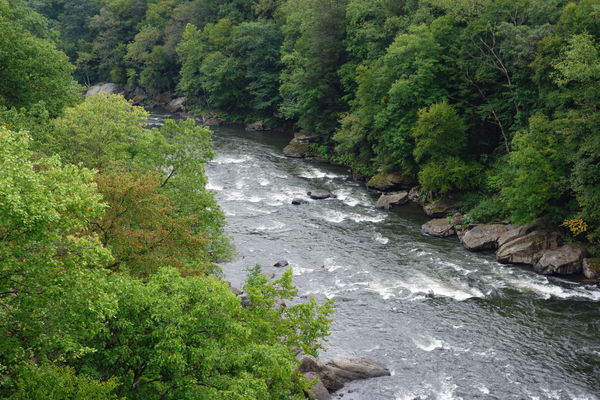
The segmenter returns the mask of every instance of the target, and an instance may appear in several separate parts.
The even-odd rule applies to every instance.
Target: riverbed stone
[[[294,198],[293,200],[292,198],[291,204],[296,205],[308,204],[308,201],[304,199],[300,198]]]
[[[391,375],[390,371],[382,364],[366,358],[362,357],[343,355],[345,356],[337,356],[325,364],[330,368],[341,381],[349,382],[349,381],[365,379]]]
[[[534,264],[534,270],[538,273],[546,275],[552,274],[561,275],[570,275],[582,273],[582,265],[584,257],[587,255],[587,250],[580,245],[571,243],[551,250],[544,250],[539,260]]]
[[[454,211],[459,208],[460,204],[456,201],[452,199],[446,198],[448,199],[443,199],[427,204],[423,207],[424,212],[430,217],[435,218],[445,217]]]
[[[302,158],[306,156],[311,150],[312,144],[308,142],[301,142],[296,139],[292,139],[292,140],[283,150],[284,155],[288,157],[295,158]]]
[[[119,88],[116,84],[112,83],[99,83],[101,84],[94,85],[90,87],[89,88],[86,92],[85,96],[88,97],[101,93],[112,94],[116,94],[119,92]]]
[[[423,233],[431,236],[443,238],[455,235],[456,231],[454,228],[446,218],[439,218],[437,219],[433,219],[422,225],[421,229]]]
[[[509,226],[502,224],[484,224],[482,225],[478,225],[459,236],[460,241],[467,250],[474,251],[494,250],[498,248],[498,238],[509,229]]]
[[[285,267],[289,265],[288,261],[286,260],[279,260],[272,266],[277,267]]]
[[[507,242],[500,246],[496,254],[496,258],[500,263],[511,264],[521,264],[534,265],[542,256],[542,251],[555,249],[562,245],[562,237],[558,232],[542,230],[534,230],[534,231]]]
[[[388,210],[391,206],[396,205],[400,205],[404,204],[408,202],[408,192],[403,191],[401,192],[383,193],[379,198],[376,204],[376,208],[380,208]]]
[[[585,258],[582,263],[582,271],[586,278],[592,280],[597,280],[600,276],[600,258]]]
[[[372,177],[367,183],[367,188],[383,192],[387,192],[397,190],[406,190],[410,189],[416,185],[416,179],[411,174],[397,173],[386,173],[380,172]]]
[[[321,200],[330,198],[334,198],[337,197],[330,192],[326,190],[322,189],[318,189],[311,191],[307,192],[307,195],[311,198],[315,200]]]
[[[172,100],[167,104],[165,108],[170,112],[173,113],[184,112],[187,110],[186,109],[185,105],[187,101],[187,97],[179,97]]]

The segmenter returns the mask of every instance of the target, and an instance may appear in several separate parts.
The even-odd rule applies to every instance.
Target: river
[[[221,266],[227,278],[238,286],[243,281],[246,267],[261,263],[264,272],[279,275],[283,270],[271,266],[280,259],[289,261],[300,294],[315,296],[318,301],[334,297],[336,310],[330,336],[321,357],[327,359],[336,354],[352,354],[380,361],[392,370],[392,376],[350,383],[340,392],[345,400],[480,399],[597,399],[600,388],[600,290],[563,279],[536,275],[530,268],[500,265],[492,254],[469,253],[454,239],[434,239],[421,234],[420,227],[427,219],[417,207],[405,206],[386,211],[374,209],[374,198],[361,183],[350,181],[346,170],[329,165],[283,157],[281,150],[291,138],[273,133],[246,132],[241,128],[222,127],[214,129],[215,158],[208,166],[209,185],[227,217],[227,233],[232,237],[238,253],[236,260]],[[308,198],[306,192],[313,189],[328,189],[339,197],[296,206],[290,203],[294,197]]]

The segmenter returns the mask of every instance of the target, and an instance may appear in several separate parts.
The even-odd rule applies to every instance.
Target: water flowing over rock
[[[496,254],[497,259],[500,263],[511,264],[523,264],[534,265],[542,256],[542,251],[547,250],[552,250],[558,248],[562,243],[562,238],[560,234],[556,232],[541,230],[536,230],[523,236],[518,237],[504,243],[498,250]]]
[[[594,280],[600,278],[600,258],[585,258],[582,263],[582,271],[586,278]]]
[[[555,249],[543,251],[540,259],[534,264],[534,270],[539,273],[545,275],[550,274],[565,275],[569,275],[581,273],[583,260],[587,253],[586,249],[577,244],[567,244]]]
[[[112,83],[102,83],[90,87],[87,91],[85,95],[87,97],[89,97],[98,94],[98,93],[115,94],[119,93],[119,88],[116,84]]]
[[[408,192],[404,191],[403,192],[385,193],[380,196],[376,204],[376,208],[382,208],[388,210],[391,206],[396,205],[400,205],[404,204],[408,202]]]
[[[416,181],[415,178],[407,174],[395,173],[378,173],[370,179],[367,183],[367,188],[376,190],[384,192],[396,190],[406,190],[410,189],[416,185]]]
[[[307,195],[311,198],[316,200],[320,200],[337,197],[327,190],[319,189],[311,191],[307,192]]]
[[[439,218],[437,219],[433,219],[422,225],[421,230],[424,233],[431,236],[443,238],[455,235],[456,232],[454,228],[446,218]]]
[[[494,250],[498,248],[498,240],[502,234],[506,233],[511,227],[511,226],[500,224],[485,224],[483,225],[478,225],[459,236],[461,242],[466,249],[472,251],[477,251]],[[453,225],[457,225],[454,222]]]

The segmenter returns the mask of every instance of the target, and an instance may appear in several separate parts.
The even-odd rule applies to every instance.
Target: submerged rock
[[[404,204],[408,202],[408,192],[404,191],[403,192],[385,193],[380,196],[376,204],[376,208],[382,208],[388,210],[391,206],[396,205],[400,205]]]
[[[283,150],[284,155],[288,157],[295,158],[303,158],[308,154],[311,149],[312,145],[311,143],[300,142],[296,139],[292,139],[292,140]]]
[[[306,204],[309,202],[307,200],[300,198],[294,198],[291,202],[291,204],[295,205],[299,205]]]
[[[534,264],[534,270],[539,273],[545,275],[549,274],[568,275],[577,274],[582,272],[582,268],[583,260],[587,253],[586,249],[577,244],[567,244],[552,250],[547,250],[543,251],[540,259]]]
[[[523,264],[534,265],[542,256],[542,251],[547,250],[552,250],[558,248],[562,243],[562,238],[560,234],[552,231],[537,230],[516,238],[501,245],[496,254],[497,260],[501,263],[510,264]]]
[[[421,229],[423,233],[431,236],[443,238],[455,235],[456,232],[454,228],[446,218],[440,218],[438,219],[433,219],[422,225]]]
[[[337,197],[327,190],[319,189],[311,191],[307,192],[307,195],[311,198],[316,200],[320,200]]]
[[[463,245],[467,250],[474,251],[494,250],[498,248],[498,240],[502,234],[506,233],[510,228],[510,226],[501,224],[485,224],[483,225],[478,225],[467,231],[459,237]]]
[[[410,189],[416,185],[416,181],[414,177],[408,174],[396,173],[378,173],[370,179],[367,183],[368,188],[384,192],[396,190],[401,189]]]
[[[600,258],[585,258],[582,263],[582,271],[586,278],[591,280],[595,280],[600,278]]]

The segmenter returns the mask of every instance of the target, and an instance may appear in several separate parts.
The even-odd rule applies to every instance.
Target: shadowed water
[[[227,278],[238,286],[243,281],[246,267],[261,263],[265,272],[280,275],[282,270],[271,266],[281,258],[289,261],[300,293],[314,295],[317,299],[336,298],[336,311],[330,339],[322,355],[325,359],[337,354],[351,354],[368,357],[383,363],[392,370],[392,376],[351,383],[342,392],[345,399],[596,399],[600,382],[600,290],[567,280],[536,275],[528,268],[506,266],[496,263],[492,254],[467,253],[456,241],[430,238],[421,234],[420,226],[426,219],[417,207],[405,206],[387,212],[374,209],[374,200],[362,184],[348,181],[346,170],[326,165],[283,157],[281,150],[289,139],[273,133],[250,133],[237,128],[216,128],[214,136],[216,157],[208,167],[209,184],[227,217],[227,233],[232,236],[239,255],[234,261],[222,266]],[[294,206],[290,201],[296,197],[308,199],[306,191],[320,188],[331,190],[338,198]]]

